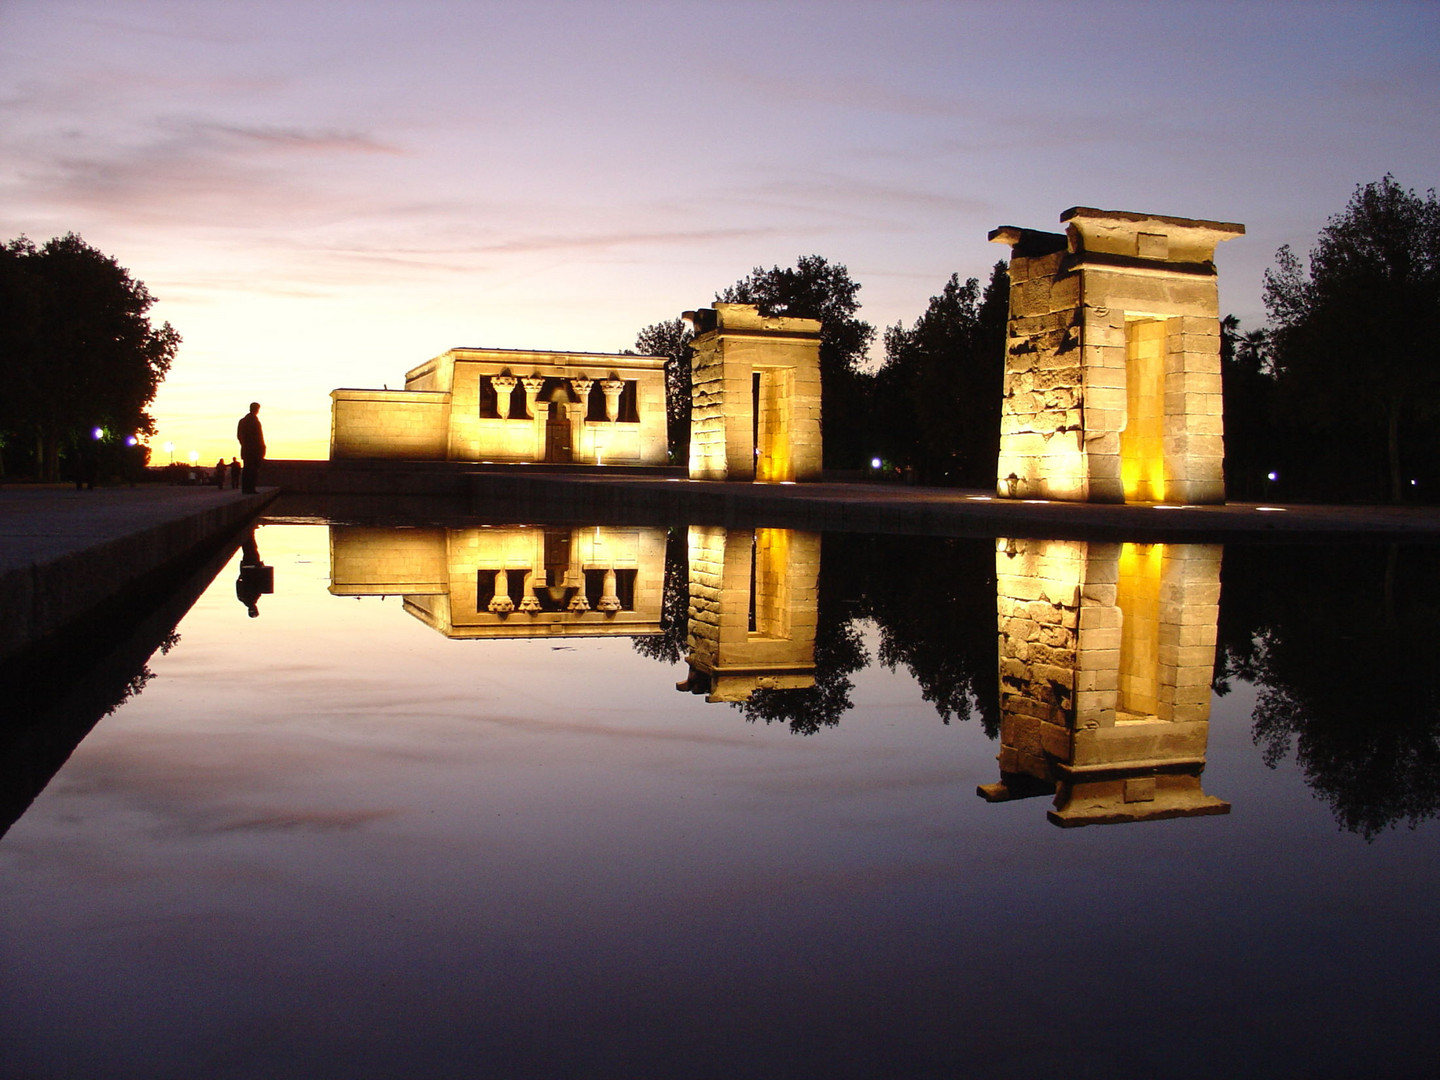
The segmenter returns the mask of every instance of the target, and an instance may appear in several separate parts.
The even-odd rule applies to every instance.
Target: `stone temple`
[[[404,390],[340,389],[332,391],[331,459],[382,459],[513,463],[530,462],[597,465],[664,465],[668,458],[663,356],[456,348],[407,371]]]
[[[997,490],[999,497],[1098,502],[1224,503],[1219,307],[1214,253],[1217,243],[1244,234],[1244,225],[1079,207],[1063,212],[1064,234],[1004,226],[991,232],[990,240],[1011,246],[1011,289]]]

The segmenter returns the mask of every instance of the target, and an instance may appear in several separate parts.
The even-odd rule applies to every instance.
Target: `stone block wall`
[[[1057,795],[1052,819],[1063,825],[1227,812],[1229,805],[1204,793],[1199,779],[1204,766],[1218,613],[1220,549],[1218,545],[1140,545],[1067,541],[1002,540],[996,545],[997,605],[1001,699],[1000,783],[981,787],[981,794],[994,801],[1042,793]]]
[[[444,393],[345,389],[332,391],[332,429],[330,455],[332,460],[366,458],[424,461],[445,460],[450,412],[449,395]]]
[[[1242,225],[1080,207],[1063,213],[1064,235],[1006,226],[991,232],[991,240],[1011,246],[1011,290],[997,491],[1001,497],[1106,502],[1159,501],[1198,504],[1223,502],[1223,405],[1220,388],[1218,295],[1213,257],[1217,243],[1244,233]]]
[[[717,303],[714,307],[685,313],[696,329],[692,347],[692,404],[690,474],[692,479],[775,482],[818,481],[822,467],[819,320],[761,316],[754,305]],[[759,374],[758,402],[754,383]]]
[[[816,533],[777,529],[729,530],[721,527],[691,526],[688,533],[689,561],[688,662],[692,671],[704,677],[710,701],[744,701],[757,689],[805,688],[814,683],[814,644],[818,603],[820,536]]]
[[[518,526],[509,528],[396,530],[333,526],[331,532],[331,592],[342,595],[402,595],[405,610],[450,638],[503,638],[634,635],[659,634],[664,582],[665,530],[651,528]],[[566,590],[572,601],[564,610],[543,610],[533,594],[549,585]],[[584,600],[587,571],[603,583],[598,605]],[[624,572],[631,583],[629,605],[620,605],[615,580]],[[480,604],[481,579],[495,586],[496,603]],[[546,562],[559,558],[564,568]]]

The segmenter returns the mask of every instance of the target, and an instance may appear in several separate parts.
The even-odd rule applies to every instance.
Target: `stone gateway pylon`
[[[821,392],[819,364],[820,320],[760,315],[755,305],[717,302],[714,307],[683,313],[694,328],[692,347],[692,412],[689,473],[690,479],[775,483],[819,481],[822,469]]]
[[[1010,245],[1010,306],[997,486],[999,497],[1111,503],[1129,502],[1224,503],[1223,418],[1217,277],[1213,259],[1217,243],[1244,234],[1244,225],[1077,206],[1060,215],[1067,231],[1057,234],[1005,226],[990,232],[990,241]]]

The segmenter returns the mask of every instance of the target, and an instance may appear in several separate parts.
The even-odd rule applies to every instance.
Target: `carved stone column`
[[[513,376],[492,376],[490,381],[497,397],[497,409],[499,416],[503,419],[509,419],[513,391],[517,383],[517,379]]]
[[[537,398],[544,385],[544,378],[539,376],[522,377],[522,381],[525,391],[527,412],[531,418],[537,417]]]
[[[607,419],[612,422],[617,420],[619,413],[619,405],[620,397],[624,389],[624,381],[616,379],[606,379],[601,382],[601,387],[605,396]]]
[[[597,605],[598,610],[608,615],[613,615],[622,609],[616,586],[616,572],[612,569],[607,569],[604,575],[602,593]]]
[[[488,605],[488,610],[492,613],[499,615],[505,615],[515,611],[515,604],[508,594],[509,588],[507,572],[502,569],[495,572],[495,593]]]
[[[518,608],[521,612],[532,615],[540,612],[541,608],[540,602],[534,591],[536,576],[532,571],[526,571],[524,581],[524,595],[519,603]]]

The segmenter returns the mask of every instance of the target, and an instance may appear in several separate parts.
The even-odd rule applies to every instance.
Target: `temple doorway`
[[[546,442],[545,461],[551,463],[571,463],[573,459],[573,444],[568,405],[560,401],[551,401],[548,406],[548,414],[546,424]]]

